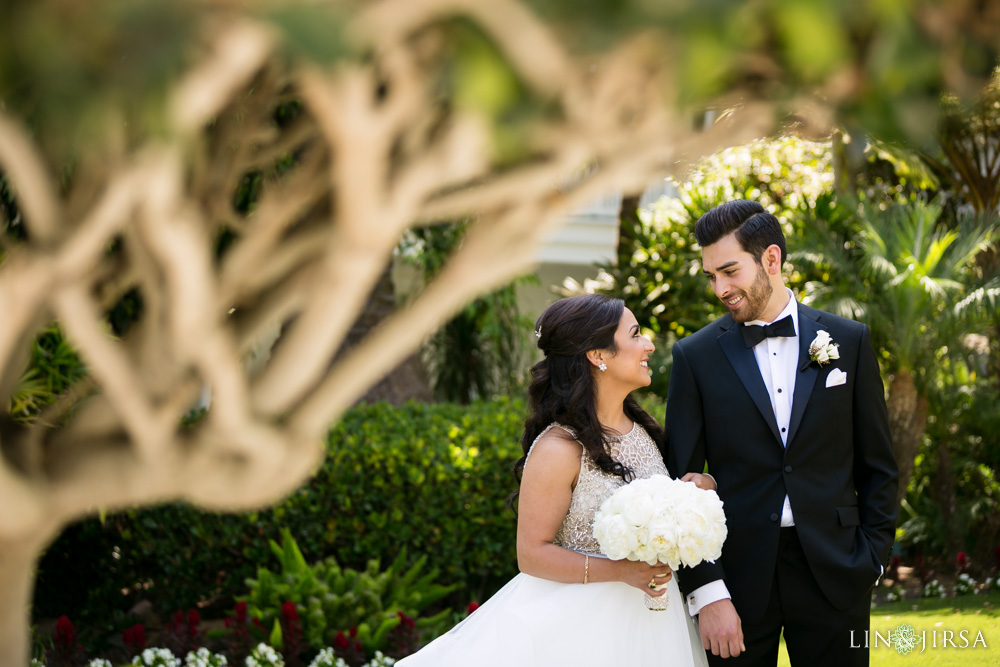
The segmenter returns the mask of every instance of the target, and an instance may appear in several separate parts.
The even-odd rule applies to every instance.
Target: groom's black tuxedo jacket
[[[784,495],[789,497],[799,539],[812,572],[823,593],[835,607],[843,610],[859,603],[876,582],[893,542],[896,516],[897,467],[892,451],[882,382],[867,326],[798,304],[799,352],[787,446],[783,447],[772,407],[752,349],[747,349],[738,324],[728,315],[675,344],[667,404],[668,468],[673,476],[703,471],[705,463],[716,480],[727,518],[728,535],[719,561],[679,572],[679,583],[685,594],[715,579],[724,579],[744,624],[760,618],[769,596],[774,574]],[[826,330],[839,346],[840,358],[822,366],[809,359],[808,348],[819,330]],[[846,373],[846,383],[827,387],[827,376],[836,369]]]

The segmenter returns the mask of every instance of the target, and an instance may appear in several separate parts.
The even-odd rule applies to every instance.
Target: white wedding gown
[[[466,619],[416,653],[396,663],[398,667],[612,667],[623,666],[648,667],[700,667],[708,665],[697,628],[688,613],[674,576],[668,586],[670,601],[667,611],[646,610],[644,592],[621,582],[563,584],[520,573]],[[603,501],[624,483],[619,477],[602,472],[583,451],[579,480],[572,496],[570,508],[556,536],[555,543],[578,552],[600,557],[600,551],[592,530],[594,515]],[[637,423],[629,434],[610,440],[611,455],[618,461],[631,468],[637,479],[667,473],[658,449],[642,427]]]

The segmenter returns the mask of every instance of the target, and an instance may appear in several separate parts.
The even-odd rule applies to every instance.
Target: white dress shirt
[[[769,396],[783,445],[787,445],[787,435],[791,414],[799,351],[798,338],[799,328],[797,303],[791,290],[787,288],[788,303],[772,322],[757,320],[746,322],[745,326],[756,326],[768,324],[790,315],[797,335],[793,337],[767,337],[753,348],[756,361]],[[695,617],[705,605],[731,596],[723,580],[716,580],[700,587],[687,596],[689,613]],[[794,519],[787,494],[783,502],[780,526],[785,527],[794,526]]]

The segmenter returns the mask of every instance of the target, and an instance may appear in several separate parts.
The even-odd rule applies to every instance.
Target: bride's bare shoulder
[[[578,460],[582,450],[582,445],[575,439],[575,435],[571,429],[555,423],[537,438],[529,454],[529,459],[543,459],[553,463],[560,460]]]

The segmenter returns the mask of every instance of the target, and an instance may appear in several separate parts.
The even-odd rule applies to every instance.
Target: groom
[[[720,560],[680,572],[679,581],[692,615],[698,615],[702,639],[712,665],[775,665],[782,631],[793,667],[868,665],[865,631],[869,629],[870,598],[893,541],[896,513],[897,466],[893,456],[881,377],[867,326],[798,304],[781,276],[786,244],[778,220],[755,202],[737,199],[712,209],[696,222],[695,233],[702,250],[702,270],[729,314],[675,344],[666,415],[669,438],[668,468],[674,476],[703,471],[706,462],[724,503],[729,533]]]

